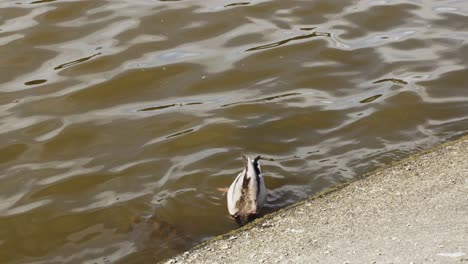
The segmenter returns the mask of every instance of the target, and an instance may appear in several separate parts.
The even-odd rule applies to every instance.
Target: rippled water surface
[[[197,243],[236,227],[226,210],[225,196],[218,189],[229,185],[242,166],[240,152],[264,156],[262,164],[269,193],[266,211],[273,211],[415,151],[468,132],[468,2],[463,0],[441,1],[340,1],[319,0],[232,1],[80,0],[76,1],[54,0],[30,1],[0,1],[0,263],[147,263],[163,259]]]

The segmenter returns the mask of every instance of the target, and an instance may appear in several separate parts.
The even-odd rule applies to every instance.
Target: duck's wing
[[[264,205],[265,205],[267,196],[267,190],[264,181],[263,175],[261,173],[259,176],[259,189],[257,199],[257,214]]]
[[[265,185],[263,176],[261,170],[259,161],[261,157],[259,154],[253,161],[253,166],[255,170],[256,174],[257,184],[257,191],[258,189],[256,203],[257,201],[257,212],[263,207],[266,201],[267,191]]]
[[[242,178],[245,173],[244,171],[238,174],[238,175],[230,186],[228,192],[227,196],[227,200],[228,210],[231,215],[234,215],[238,213],[238,208],[236,208],[236,206],[242,195],[242,186],[243,182]]]

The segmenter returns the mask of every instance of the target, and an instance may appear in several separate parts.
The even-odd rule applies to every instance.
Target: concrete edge
[[[304,204],[321,198],[331,194],[332,193],[342,190],[355,182],[363,180],[391,167],[393,167],[410,162],[423,156],[429,153],[435,152],[449,146],[463,141],[468,140],[468,133],[466,133],[455,137],[446,142],[438,144],[427,149],[419,151],[404,158],[403,159],[394,161],[386,165],[365,173],[362,175],[344,182],[306,198],[293,204],[261,217],[246,225],[237,229],[232,230],[214,237],[206,241],[200,243],[185,251],[186,252],[190,252],[201,248],[220,240],[226,239],[230,237],[259,226],[278,215],[288,211],[293,210],[297,207]],[[166,258],[156,263],[166,263],[167,260],[184,253],[182,252],[174,256]]]

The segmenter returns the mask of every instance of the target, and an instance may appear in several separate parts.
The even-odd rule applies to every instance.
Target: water
[[[263,155],[262,165],[269,193],[266,211],[272,211],[424,148],[468,132],[468,3],[464,1],[249,1],[173,1],[129,0],[27,1],[19,0],[0,2],[0,263],[150,263],[174,254],[210,237],[237,227],[226,210],[225,195],[217,190],[228,186],[242,167],[240,152]]]

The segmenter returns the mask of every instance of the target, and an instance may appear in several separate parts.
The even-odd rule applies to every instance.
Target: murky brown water
[[[227,214],[224,195],[216,190],[229,185],[241,167],[240,153],[261,154],[267,159],[262,164],[269,193],[267,211],[282,207],[369,170],[403,157],[416,150],[468,132],[468,2],[463,0],[443,1],[282,1],[157,1],[153,0],[33,1],[18,0],[0,2],[0,263],[147,263],[161,259],[237,226]]]

